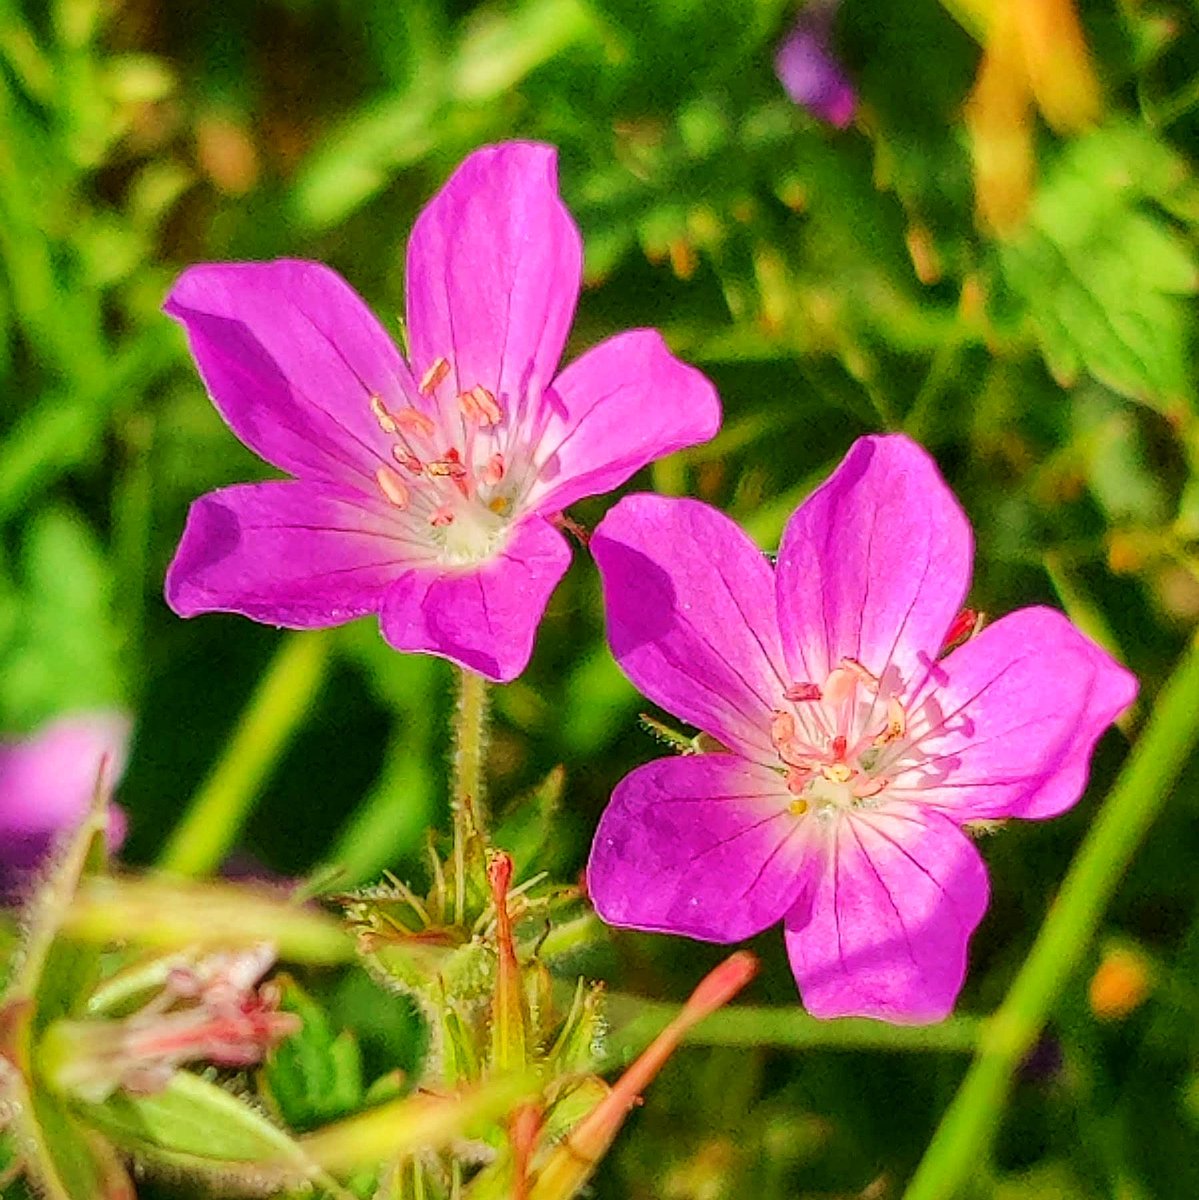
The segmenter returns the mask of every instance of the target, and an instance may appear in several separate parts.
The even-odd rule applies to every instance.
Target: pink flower
[[[165,584],[167,600],[180,616],[223,610],[291,628],[325,627],[377,612],[385,640],[398,649],[439,654],[494,680],[511,680],[527,665],[540,616],[571,555],[552,519],[569,504],[616,487],[653,459],[712,437],[720,424],[716,391],[700,373],[674,359],[656,331],[635,330],[613,337],[556,373],[579,293],[582,259],[579,233],[557,193],[554,149],[537,144],[509,143],[478,150],[461,165],[414,226],[407,254],[407,360],[347,283],[322,265],[298,261],[200,265],[183,273],[164,308],[183,324],[201,374],[224,420],[251,449],[295,479],[228,487],[195,502]]]
[[[968,522],[926,452],[901,435],[858,440],[834,475],[794,513],[785,531],[776,569],[729,519],[699,502],[635,494],[618,503],[597,529],[591,543],[603,577],[611,644],[624,671],[650,698],[720,742],[728,751],[654,761],[620,782],[598,828],[586,878],[600,917],[615,925],[724,942],[746,938],[782,919],[792,968],[808,1009],[818,1016],[865,1015],[901,1022],[934,1021],[949,1013],[964,979],[967,943],[988,904],[987,872],[962,824],[987,818],[1050,818],[1075,804],[1085,785],[1090,754],[1098,737],[1135,696],[1135,679],[1054,610],[1029,607],[1002,618],[942,658],[968,588],[973,544]]]
[[[0,886],[12,872],[26,872],[36,866],[59,833],[82,821],[95,791],[102,762],[108,757],[107,784],[114,787],[124,768],[131,723],[125,714],[104,710],[72,714],[48,723],[29,738],[0,742]],[[110,844],[116,849],[123,837],[125,824],[122,812],[113,806]]]

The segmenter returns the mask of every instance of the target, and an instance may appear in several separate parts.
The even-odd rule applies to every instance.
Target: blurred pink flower
[[[675,360],[656,331],[636,330],[616,335],[557,372],[582,280],[580,236],[556,189],[556,151],[545,145],[506,142],[471,154],[416,221],[407,252],[407,359],[356,294],[329,268],[303,261],[201,265],[184,272],[164,306],[184,327],[201,374],[221,415],[247,446],[295,479],[227,487],[195,502],[165,584],[168,603],[182,616],[220,610],[291,628],[324,627],[377,612],[384,638],[398,650],[434,652],[494,680],[509,681],[524,669],[549,596],[569,564],[569,547],[552,520],[569,504],[616,487],[653,459],[713,437],[721,421],[716,391],[699,372]]]
[[[114,787],[124,769],[131,728],[129,717],[117,711],[100,710],[74,713],[49,722],[28,738],[0,741],[0,883],[13,872],[25,872],[35,867],[59,834],[82,819],[94,794],[102,763],[107,755],[107,786]],[[110,844],[115,850],[123,839],[126,823],[119,807],[111,808]]]
[[[839,128],[845,128],[853,118],[857,102],[855,91],[832,49],[833,23],[839,0],[810,0],[801,11],[794,26],[778,47],[775,59],[776,74],[792,100],[821,120]]]
[[[611,645],[623,670],[649,697],[719,742],[728,751],[652,761],[619,783],[597,831],[586,878],[599,916],[615,925],[731,943],[783,921],[791,964],[807,1009],[819,1016],[865,1015],[900,1022],[937,1021],[950,1011],[963,982],[968,941],[988,903],[988,881],[982,860],[961,825],[983,819],[1051,817],[1074,805],[1084,788],[1092,749],[1100,735],[1136,696],[1136,679],[1055,611],[1029,607],[1006,616],[946,655],[970,581],[973,538],[966,518],[926,452],[903,436],[861,438],[832,477],[794,513],[784,533],[776,570],[732,521],[697,501],[636,494],[619,502],[597,529],[591,544],[603,578]]]

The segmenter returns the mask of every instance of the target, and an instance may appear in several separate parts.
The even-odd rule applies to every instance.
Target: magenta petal
[[[799,869],[805,825],[788,810],[792,799],[777,772],[728,753],[654,761],[633,771],[617,787],[597,829],[587,870],[587,891],[600,917],[611,925],[671,933],[718,942],[732,942],[756,934],[781,918],[794,902],[802,885]]]
[[[333,270],[314,262],[283,260],[272,262],[197,265],[182,273],[163,308],[184,326],[195,361],[216,407],[239,438],[265,460],[296,476],[373,485],[373,474],[380,461],[386,461],[390,446],[369,406],[373,394],[394,406],[404,406],[406,367],[392,341],[358,295]]]
[[[115,788],[124,770],[131,728],[129,716],[117,711],[100,710],[70,714],[47,724],[29,738],[0,743],[0,873],[6,868],[29,869],[46,852],[56,835],[79,822],[89,808],[103,763],[107,762],[106,786]],[[124,814],[114,805],[110,811],[110,846],[119,847],[125,828]]]
[[[541,518],[530,517],[513,526],[504,548],[478,567],[451,569],[424,568],[408,572],[391,587],[380,615],[384,638],[397,650],[426,652],[445,657],[496,682],[509,682],[522,672],[531,655],[535,633],[551,594],[570,563],[570,550],[561,534]]]
[[[843,657],[853,657],[878,676],[892,663],[908,687],[919,685],[929,655],[936,655],[968,589],[972,558],[972,536],[967,519],[926,451],[902,435],[859,438],[835,473],[794,514],[785,530],[777,564],[779,622],[792,676],[820,684]]]
[[[451,373],[439,391],[448,414],[460,392],[482,385],[497,397],[503,412],[518,423],[523,421],[526,399],[535,405],[555,374],[573,316],[581,281],[582,251],[580,236],[557,191],[556,152],[551,146],[514,142],[481,148],[469,156],[420,215],[412,231],[407,253],[407,301],[412,369],[422,375],[441,357],[448,361]]]
[[[897,777],[892,790],[941,809],[954,821],[1002,817],[1049,818],[1074,805],[1085,787],[1092,750],[1107,726],[1134,701],[1137,679],[1077,630],[1061,613],[1045,608],[1025,608],[1003,618],[939,663],[929,681],[930,712],[934,730],[919,739],[913,769]]]
[[[537,511],[560,510],[582,498],[615,489],[647,463],[683,448],[709,440],[719,429],[721,414],[716,390],[703,374],[674,357],[656,330],[635,330],[615,336],[581,356],[564,370],[543,399],[549,415],[535,453],[541,471],[525,502]]]
[[[869,1016],[901,1024],[939,1021],[950,1013],[965,976],[967,942],[986,909],[989,889],[985,868],[974,846],[945,816],[910,805],[892,805],[866,814],[845,814],[828,825],[826,846],[820,850],[823,868],[785,921],[788,954],[805,1006],[816,1017]]]
[[[610,646],[622,669],[644,694],[672,713],[746,755],[777,762],[769,737],[772,710],[781,703],[785,686],[780,675],[782,654],[775,625],[772,572],[768,561],[738,526],[720,512],[698,501],[647,495],[627,496],[611,510],[592,535],[591,547],[602,577]]]
[[[205,495],[193,503],[178,550],[166,576],[166,601],[182,617],[213,611],[238,613],[262,622],[299,629],[332,626],[380,609],[386,589],[413,564],[421,548],[408,541],[399,517],[381,504],[372,507],[364,498],[328,485],[297,480],[233,486]]]

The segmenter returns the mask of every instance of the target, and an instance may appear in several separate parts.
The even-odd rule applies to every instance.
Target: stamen
[[[871,692],[877,693],[879,685],[879,678],[872,673],[857,659],[850,657],[843,657],[840,662],[840,667],[848,671]]]
[[[796,724],[792,714],[777,709],[772,716],[770,731],[771,743],[778,749],[795,739],[796,735]]]
[[[429,396],[444,379],[450,370],[450,363],[443,357],[438,357],[421,378],[418,389],[422,396]]]
[[[847,748],[847,739],[845,735],[837,735],[832,739],[830,750],[833,760],[839,762],[845,759]]]
[[[502,413],[494,396],[487,388],[477,385],[470,390],[459,395],[458,402],[465,416],[481,426],[493,426],[498,424],[502,418]]]
[[[808,802],[802,798],[798,798],[790,804],[788,810],[791,815],[797,816],[801,816],[805,814],[809,807]]]
[[[483,483],[490,486],[494,486],[501,482],[504,476],[505,468],[505,462],[502,454],[496,452],[488,461],[480,472],[480,478]]]
[[[454,515],[449,506],[444,505],[434,510],[430,516],[429,521],[430,525],[434,527],[444,527],[453,523]]]
[[[413,474],[418,476],[423,473],[423,464],[419,458],[401,446],[394,445],[391,452],[394,460]]]
[[[825,681],[822,691],[822,698],[828,704],[835,707],[851,699],[858,679],[853,672],[843,666],[839,666],[831,671]]]
[[[801,795],[807,788],[812,776],[812,771],[800,768],[793,767],[786,774],[786,786],[789,792],[794,795]],[[791,805],[791,811],[795,813],[796,805]]]
[[[372,395],[369,402],[371,410],[383,432],[392,436],[398,432],[398,425],[387,409],[380,396]]]
[[[848,782],[858,773],[845,762],[835,762],[831,764],[823,765],[820,769],[823,777],[830,782],[843,784]]]
[[[460,479],[464,477],[467,470],[454,449],[450,449],[442,459],[432,461],[426,464],[427,473],[433,477]]]
[[[820,701],[822,697],[821,689],[817,684],[810,682],[796,682],[785,690],[784,696],[787,700],[799,703]]]
[[[385,465],[377,469],[375,475],[377,483],[386,499],[396,507],[402,510],[408,507],[410,500],[410,493],[408,488],[396,472],[391,468]]]
[[[866,776],[859,776],[852,789],[855,796],[860,799],[867,799],[878,795],[890,784],[891,780],[887,778],[873,778]]]
[[[887,724],[884,728],[873,740],[873,745],[877,747],[886,745],[903,737],[907,729],[906,713],[902,705],[897,698],[891,697],[888,701],[888,717]]]
[[[409,407],[398,410],[390,415],[397,424],[415,434],[428,438],[436,431],[436,424],[430,417],[416,409]]]

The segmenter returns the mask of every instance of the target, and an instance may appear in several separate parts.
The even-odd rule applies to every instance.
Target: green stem
[[[324,678],[330,651],[330,634],[322,631],[288,634],[254,692],[226,749],[191,802],[187,812],[175,829],[158,863],[163,870],[179,875],[201,877],[215,872],[235,843],[265,780],[278,762],[290,740],[307,715]]]
[[[1197,636],[1161,693],[1143,733],[1075,857],[1058,896],[1044,922],[1029,955],[998,1010],[986,1023],[976,1058],[934,1136],[905,1195],[905,1200],[946,1200],[957,1195],[987,1157],[1011,1086],[1012,1076],[1037,1039],[1058,997],[1087,951],[1105,909],[1135,851],[1163,805],[1199,738],[1199,640]]]
[[[742,1005],[723,1009],[711,1015],[685,1037],[688,1044],[716,1046],[771,1046],[790,1049],[925,1051],[969,1054],[977,1048],[984,1021],[978,1017],[958,1016],[930,1026],[894,1026],[867,1019],[820,1020],[796,1008],[779,1008]],[[606,1008],[616,1029],[610,1040],[608,1056],[610,1065],[617,1065],[643,1049],[679,1013],[679,1006],[615,993],[606,998]],[[631,1020],[622,1024],[620,1014],[627,1009]]]
[[[458,674],[458,693],[453,723],[452,804],[455,901],[455,918],[460,921],[465,919],[466,853],[467,843],[483,826],[483,808],[485,799],[484,764],[486,747],[489,694],[487,680],[473,672],[460,667]]]

